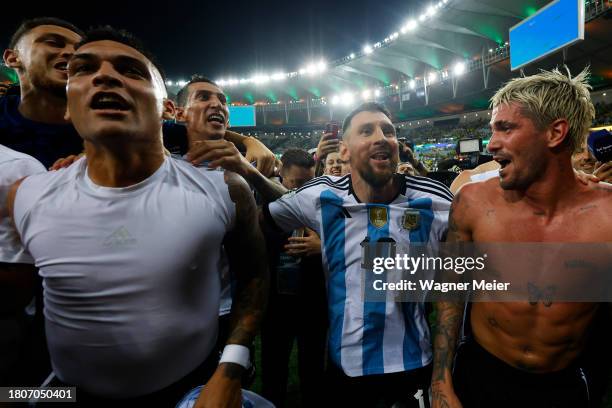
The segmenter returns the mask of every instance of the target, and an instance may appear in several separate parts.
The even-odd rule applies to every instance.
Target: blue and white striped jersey
[[[361,203],[353,192],[350,175],[342,177],[323,176],[313,180],[297,190],[287,193],[263,210],[281,230],[289,231],[305,225],[317,232],[321,238],[324,268],[326,272],[330,323],[329,349],[332,360],[350,377],[406,371],[422,367],[430,363],[432,359],[429,329],[426,320],[423,303],[378,302],[364,301],[361,262],[361,243],[365,240],[372,242],[391,238],[401,246],[411,243],[428,243],[436,248],[446,232],[452,195],[445,185],[428,178],[398,175],[401,179],[400,193],[389,205]],[[420,221],[417,228],[408,228],[404,221],[406,214],[416,214]]]

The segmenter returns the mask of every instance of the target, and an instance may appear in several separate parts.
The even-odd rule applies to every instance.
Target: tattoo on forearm
[[[288,191],[282,184],[273,181],[267,178],[260,173],[259,173],[249,181],[261,196],[265,202],[270,202],[274,201],[279,198]]]
[[[437,302],[438,318],[434,333],[434,345],[433,382],[446,382],[445,374],[450,371],[454,357],[455,349],[463,313],[462,307],[461,303]]]
[[[267,255],[264,238],[259,226],[256,206],[251,192],[243,180],[236,181],[234,173],[234,180],[226,176],[230,192],[230,196],[236,205],[236,225],[235,230],[226,242],[226,248],[230,262],[230,266],[237,279],[237,292],[232,307],[232,330],[228,340],[228,344],[250,345],[259,329],[265,307],[267,296],[268,276]]]

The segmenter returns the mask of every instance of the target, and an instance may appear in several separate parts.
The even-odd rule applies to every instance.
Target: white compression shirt
[[[127,188],[108,188],[95,185],[87,175],[87,164],[84,158],[67,169],[27,178],[18,190],[15,205],[15,223],[44,280],[44,298],[47,338],[54,372],[62,381],[79,386],[91,393],[117,398],[137,396],[156,391],[178,380],[198,366],[207,358],[216,340],[220,290],[219,267],[222,239],[234,223],[235,207],[229,196],[223,173],[195,167],[182,160],[167,157],[161,167],[146,180]]]
[[[41,173],[46,171],[43,165],[31,156],[17,152],[0,144],[0,262],[9,263],[25,263],[32,264],[33,260],[29,254],[25,252],[19,238],[10,220],[6,206],[7,196],[11,186],[20,179],[33,174]]]
[[[484,181],[495,177],[499,177],[499,169],[494,169],[496,170],[492,170],[477,174],[470,176],[470,178],[472,182],[479,181]]]

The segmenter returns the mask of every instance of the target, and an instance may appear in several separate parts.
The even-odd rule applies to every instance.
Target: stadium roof
[[[472,75],[472,79],[462,78],[463,92],[469,89],[472,96],[462,100],[457,92],[436,99],[435,90],[428,92],[429,101],[419,106],[439,105],[397,116],[399,120],[430,116],[465,109],[481,109],[488,105],[488,92],[479,92],[484,89],[493,88],[517,73],[511,73],[507,60],[509,53],[509,28],[531,15],[551,1],[543,0],[441,0],[420,15],[408,16],[403,27],[390,27],[388,37],[372,44],[364,44],[364,49],[334,61],[327,62],[313,61],[311,66],[289,73],[264,73],[248,78],[217,78],[233,104],[271,104],[292,102],[297,110],[296,104],[311,102],[312,108],[321,97],[324,104],[343,97],[358,98],[370,95],[383,98],[397,95],[396,101],[404,98],[402,90],[423,88],[425,82],[443,82],[460,65],[461,70],[482,71]],[[602,86],[612,83],[610,52],[612,33],[609,22],[610,0],[587,0],[587,18],[590,5],[602,5],[607,12],[603,18],[587,27],[585,41],[571,47],[567,55],[538,63],[536,67],[549,68],[566,62],[573,71],[589,65]],[[478,61],[485,61],[493,79],[489,85],[483,83],[482,64]],[[400,100],[399,110],[410,111],[410,104],[402,105]],[[422,94],[412,95],[413,102]],[[171,90],[177,91],[176,82]],[[446,107],[440,105],[444,101]]]
[[[283,75],[270,72],[259,77],[240,80],[236,78],[221,78],[221,83],[232,101],[246,103],[298,100],[307,96],[316,98],[346,91],[354,91],[387,86],[416,78],[421,78],[430,72],[452,67],[459,61],[468,60],[505,44],[508,40],[508,29],[546,4],[548,0],[443,0],[436,6],[424,11],[422,16],[407,16],[405,27],[389,27],[389,37],[369,45],[372,53],[361,51],[332,62],[328,62],[326,69],[321,72],[308,74],[305,70]]]

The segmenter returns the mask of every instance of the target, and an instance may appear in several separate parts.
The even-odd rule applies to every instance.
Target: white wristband
[[[234,363],[242,366],[246,369],[248,369],[250,365],[250,351],[246,346],[234,344],[230,344],[225,346],[218,364],[227,363]]]

